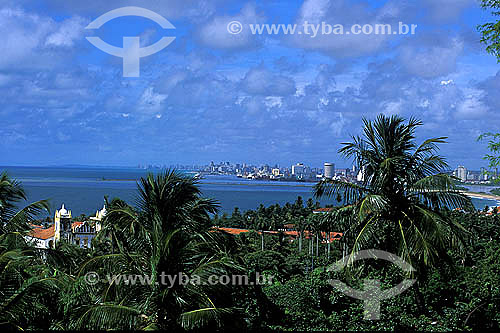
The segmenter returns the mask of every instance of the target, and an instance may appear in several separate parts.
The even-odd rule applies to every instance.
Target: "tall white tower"
[[[334,177],[335,173],[335,165],[332,163],[325,162],[324,165],[324,177],[330,179],[331,179]]]
[[[457,176],[461,181],[465,182],[467,179],[467,169],[463,166],[458,166],[457,171]]]

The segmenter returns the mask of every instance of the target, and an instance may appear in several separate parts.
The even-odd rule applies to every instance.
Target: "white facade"
[[[332,179],[335,175],[335,166],[333,163],[329,163],[325,162],[324,165],[324,177],[330,179]]]
[[[457,171],[457,177],[462,181],[466,181],[467,179],[467,169],[463,166],[458,166]]]
[[[298,163],[298,164],[292,166],[292,175],[299,175],[304,173],[304,169],[305,169],[304,165],[302,163]]]
[[[60,210],[56,210],[54,218],[54,224],[50,227],[45,229],[39,226],[35,226],[29,234],[25,238],[28,242],[33,242],[36,248],[46,249],[49,248],[54,248],[56,241],[57,243],[61,238],[82,248],[91,248],[91,241],[101,229],[101,224],[102,220],[106,215],[107,211],[105,206],[100,210],[96,211],[96,215],[92,217],[87,221],[81,222],[73,222],[72,220],[71,211],[68,211],[63,204]]]
[[[35,247],[35,248],[42,249],[46,249],[52,247],[52,244],[54,244],[54,238],[53,236],[45,239],[34,237],[27,235],[28,236],[24,236],[24,238],[28,243],[32,243]]]

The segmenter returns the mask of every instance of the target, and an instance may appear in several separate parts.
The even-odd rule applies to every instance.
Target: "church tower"
[[[56,210],[54,220],[55,230],[54,239],[57,243],[61,238],[71,243],[72,241],[72,228],[71,230],[72,218],[71,211],[66,210],[64,204],[62,204],[62,208],[60,210]]]

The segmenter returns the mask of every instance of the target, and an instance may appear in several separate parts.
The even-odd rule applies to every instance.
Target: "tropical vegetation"
[[[354,184],[328,179],[316,185],[314,194],[331,198],[330,211],[320,210],[317,202],[300,198],[284,206],[274,205],[244,212],[236,208],[232,214],[218,214],[216,201],[203,197],[197,180],[173,170],[140,179],[137,185],[137,200],[132,204],[115,197],[107,202],[108,212],[90,250],[60,241],[54,249],[37,249],[24,237],[32,226],[36,214],[48,209],[46,200],[23,207],[26,196],[20,183],[3,174],[0,183],[0,327],[14,329],[57,329],[62,330],[121,329],[148,330],[152,329],[189,330],[200,328],[215,330],[430,330],[435,331],[500,329],[500,283],[500,215],[472,210],[470,200],[457,190],[454,179],[445,173],[446,163],[437,150],[446,138],[427,139],[418,145],[415,132],[421,124],[419,120],[380,116],[374,120],[364,120],[363,136],[355,136],[339,150],[357,163],[364,176],[362,183]],[[330,270],[333,264],[356,251],[373,248],[397,253],[415,268],[417,283],[402,294],[382,302],[380,320],[365,320],[363,302],[346,296],[329,283],[329,279],[338,279],[357,289],[362,289],[366,278],[379,280],[384,289],[396,285],[409,276],[395,265],[371,259],[353,263],[342,271]],[[248,276],[251,283],[209,284],[210,276]],[[198,283],[163,283],[165,276],[198,278]],[[224,228],[249,229],[236,235],[226,232]],[[328,235],[333,231],[344,234],[333,241]],[[122,277],[135,277],[136,284]],[[265,283],[257,283],[263,276]],[[289,237],[292,229],[296,236]]]

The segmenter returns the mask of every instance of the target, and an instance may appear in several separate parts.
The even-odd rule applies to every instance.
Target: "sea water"
[[[97,210],[102,208],[105,195],[110,199],[118,197],[134,205],[137,197],[137,180],[151,172],[156,173],[161,170],[147,170],[135,168],[65,167],[0,167],[0,171],[6,170],[9,176],[21,182],[28,196],[28,203],[49,198],[52,212],[64,203],[66,208],[72,211],[72,215],[77,218],[80,214],[94,215]],[[231,213],[236,206],[242,211],[258,208],[262,204],[266,206],[277,204],[282,205],[295,202],[300,195],[305,203],[310,197],[322,205],[331,204],[339,204],[333,199],[324,198],[320,200],[314,199],[313,192],[314,183],[248,180],[229,175],[206,175],[200,181],[200,188],[204,196],[218,201],[221,213]],[[497,201],[473,198],[473,203],[478,209],[482,209],[486,206],[497,206]]]

